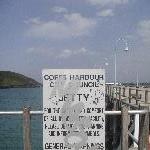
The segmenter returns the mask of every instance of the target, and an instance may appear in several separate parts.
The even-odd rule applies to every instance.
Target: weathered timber
[[[124,106],[121,108],[122,116],[121,115],[122,126],[122,135],[120,136],[122,136],[121,140],[122,138],[121,143],[121,150],[128,150],[128,108]]]
[[[144,104],[140,106],[140,109],[146,109],[147,111],[147,113],[145,114],[140,114],[139,131],[139,139],[138,146],[138,150],[149,150],[149,112],[148,114],[149,106]]]
[[[31,121],[30,123],[31,119],[30,116],[31,118],[30,113],[30,108],[23,108],[23,138],[24,146],[24,150],[31,150],[31,132],[30,127]]]

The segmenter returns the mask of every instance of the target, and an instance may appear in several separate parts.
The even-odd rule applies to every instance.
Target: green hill
[[[17,73],[8,71],[0,71],[0,88],[18,88],[23,87],[21,88],[28,87],[40,87],[41,85],[41,84],[33,79]]]

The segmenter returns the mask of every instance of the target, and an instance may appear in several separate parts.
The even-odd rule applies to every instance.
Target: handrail
[[[148,112],[147,110],[129,110],[128,113],[129,115],[138,114],[144,114]],[[105,111],[104,114],[107,115],[121,115],[121,111]]]
[[[0,111],[0,115],[22,115],[23,113],[23,111]],[[30,111],[30,114],[37,115],[43,114],[45,112],[41,111]]]
[[[23,114],[23,111],[0,111],[0,115],[19,115]],[[132,115],[135,114],[143,114],[147,113],[147,110],[129,110],[128,112],[129,116],[131,113]],[[104,114],[107,115],[121,115],[121,111],[104,111]],[[35,115],[40,115],[44,114],[44,111],[30,111],[30,114]]]

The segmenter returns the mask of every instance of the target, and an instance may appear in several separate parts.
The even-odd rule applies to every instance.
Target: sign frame
[[[105,69],[46,69],[42,71],[43,81],[43,112],[44,110],[43,119],[43,150],[51,149],[54,150],[64,150],[68,149],[75,150],[83,149],[84,150],[105,150],[105,117],[104,113],[105,109]]]

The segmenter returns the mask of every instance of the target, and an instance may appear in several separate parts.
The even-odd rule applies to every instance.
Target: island
[[[21,74],[9,71],[0,71],[0,89],[11,88],[28,88],[41,87],[42,85],[42,84],[31,78],[25,76]]]

